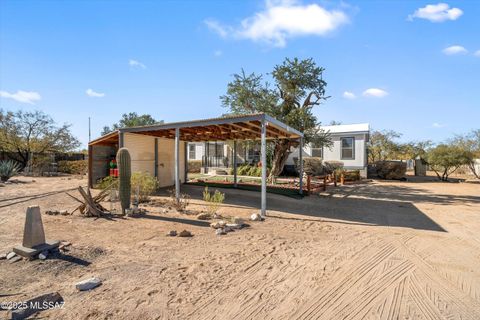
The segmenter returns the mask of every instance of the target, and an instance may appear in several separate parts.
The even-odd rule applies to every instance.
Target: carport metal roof
[[[303,177],[303,164],[302,157],[303,133],[296,130],[266,114],[262,113],[255,114],[226,116],[226,117],[180,122],[153,125],[147,126],[123,128],[94,140],[89,143],[89,170],[91,178],[91,171],[94,145],[117,145],[122,148],[124,144],[124,133],[133,133],[167,138],[175,140],[174,159],[175,157],[175,169],[174,173],[175,193],[176,200],[180,201],[180,155],[179,151],[180,141],[211,141],[234,140],[234,154],[237,154],[236,149],[236,140],[261,140],[261,163],[266,165],[266,140],[283,138],[286,139],[298,139],[301,147],[299,149],[300,176]],[[262,179],[261,186],[261,212],[262,216],[266,216],[267,166],[263,165],[261,168],[261,175]],[[234,179],[234,185],[237,186],[237,157],[234,157],[233,171]],[[303,181],[301,177],[299,183],[299,192],[302,193]]]
[[[234,115],[216,118],[189,121],[157,124],[145,126],[122,128],[116,131],[103,136],[90,142],[89,145],[113,144],[119,144],[120,136],[124,133],[134,133],[166,138],[175,139],[175,131],[179,128],[180,136],[180,140],[193,142],[210,141],[239,140],[260,140],[262,124],[264,121],[266,130],[266,139],[277,139],[281,138],[292,139],[300,139],[304,134],[264,113],[255,113],[257,114],[239,115]]]

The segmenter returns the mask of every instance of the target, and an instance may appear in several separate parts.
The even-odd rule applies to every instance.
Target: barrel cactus
[[[125,209],[128,209],[130,207],[131,193],[131,158],[129,152],[127,148],[120,148],[117,153],[116,160],[119,171],[119,196],[121,204],[122,212],[125,215]]]

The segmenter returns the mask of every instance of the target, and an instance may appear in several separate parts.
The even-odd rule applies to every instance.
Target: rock
[[[93,289],[97,287],[102,284],[102,282],[99,278],[93,277],[88,279],[78,282],[75,286],[78,291],[85,291]]]
[[[0,254],[0,260],[2,260],[6,259],[7,255],[8,254],[2,253],[4,254]]]
[[[66,210],[60,210],[59,213],[61,215],[69,215],[69,212]]]
[[[255,213],[251,215],[250,218],[251,221],[261,221],[262,219],[261,215],[257,213]]]
[[[42,295],[24,302],[21,308],[16,309],[12,310],[11,315],[11,319],[24,319],[28,318],[38,312],[48,309],[54,308],[58,308],[63,307],[64,301],[61,295],[57,291],[52,293]]]
[[[211,227],[215,229],[217,229],[221,228],[220,224],[218,222],[214,222],[210,224]]]
[[[220,235],[224,235],[227,233],[221,228],[217,228],[215,232],[217,236]]]
[[[10,260],[11,259],[17,255],[13,252],[11,252],[6,255],[6,259]]]
[[[60,244],[59,249],[62,250],[68,250],[68,247],[71,246],[71,242],[66,241],[62,241]]]
[[[211,227],[215,229],[222,228],[226,225],[226,222],[222,220],[220,221],[218,221],[210,224]]]
[[[177,236],[177,231],[173,230],[171,230],[167,235],[167,236],[171,236],[172,237]]]
[[[243,226],[243,224],[240,224],[233,223],[229,224],[226,224],[226,227],[233,229],[241,229]]]
[[[233,224],[237,224],[242,225],[244,224],[244,220],[243,219],[238,217],[234,217],[232,220]]]
[[[46,260],[48,256],[49,252],[48,251],[44,251],[40,253],[38,257],[39,257],[40,260]]]
[[[10,260],[9,258],[9,263],[14,263],[19,261],[22,260],[22,257],[18,256],[16,256],[12,258]]]
[[[222,228],[222,230],[227,233],[229,232],[233,232],[235,230],[231,228],[232,227],[226,226]]]
[[[182,231],[177,235],[180,237],[190,237],[192,236],[191,232],[187,231],[188,230],[184,230]]]
[[[209,220],[211,219],[211,215],[208,213],[202,213],[198,214],[196,218],[199,220]]]

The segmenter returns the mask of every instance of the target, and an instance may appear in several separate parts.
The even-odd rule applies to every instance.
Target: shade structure
[[[123,147],[125,133],[131,133],[171,139],[175,139],[175,148],[174,152],[175,164],[175,192],[178,201],[180,194],[180,188],[179,173],[180,169],[179,156],[179,141],[198,142],[208,141],[247,140],[261,140],[262,178],[261,214],[265,216],[266,208],[266,141],[273,139],[287,139],[298,140],[300,144],[303,139],[303,133],[264,113],[255,113],[257,114],[239,115],[231,115],[223,117],[170,123],[161,123],[153,125],[135,127],[123,128],[103,136],[90,142],[89,145],[89,159],[92,159],[92,147],[98,145],[115,145],[119,147]],[[91,160],[89,163],[89,173],[91,178]],[[89,184],[92,186],[93,182],[90,177]],[[236,177],[236,165],[234,168],[234,174]]]

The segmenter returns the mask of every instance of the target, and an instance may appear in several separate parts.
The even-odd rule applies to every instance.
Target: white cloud
[[[356,98],[356,95],[354,93],[347,91],[346,90],[343,94],[343,96],[344,98],[352,100]]]
[[[387,96],[389,93],[387,91],[377,88],[369,88],[362,93],[363,96],[368,97],[376,97],[381,98]]]
[[[146,69],[146,66],[144,64],[137,60],[131,59],[129,61],[129,66],[133,68]]]
[[[451,55],[464,54],[468,53],[468,50],[462,46],[458,45],[454,45],[446,48],[442,50],[443,53],[447,55]]]
[[[432,124],[432,127],[435,128],[440,128],[444,127],[444,125],[436,122]]]
[[[239,39],[247,39],[259,42],[263,42],[278,47],[282,47],[286,46],[287,40],[295,37],[313,35],[318,36],[324,36],[334,31],[343,25],[349,22],[347,14],[339,10],[328,10],[317,4],[302,5],[300,2],[292,0],[267,1],[265,10],[256,13],[252,16],[244,19],[238,27],[225,26],[214,20],[206,20],[205,23],[210,29],[224,38],[229,36]]]
[[[217,51],[213,51],[215,52],[213,53],[215,57],[219,57],[223,55],[223,52],[220,50],[215,50]]]
[[[86,94],[90,97],[98,97],[100,98],[105,96],[105,93],[103,93],[95,92],[92,88],[91,90],[90,88],[86,90]]]
[[[479,57],[480,57],[480,50],[477,50],[474,54],[474,56]]]
[[[426,19],[432,22],[443,22],[449,20],[455,20],[459,18],[463,13],[462,9],[456,8],[450,8],[449,4],[443,3],[439,3],[437,4],[429,4],[422,8],[417,9],[413,14],[408,16],[408,20],[412,21],[415,18]]]
[[[230,31],[232,31],[228,26],[224,26],[219,23],[218,21],[212,19],[208,19],[204,21],[204,22],[210,30],[211,30],[219,35],[220,37],[225,38],[227,37]]]
[[[6,91],[0,91],[0,97],[12,99],[22,103],[35,104],[35,102],[41,100],[41,95],[37,92],[32,92],[19,90],[15,93],[10,93]]]

